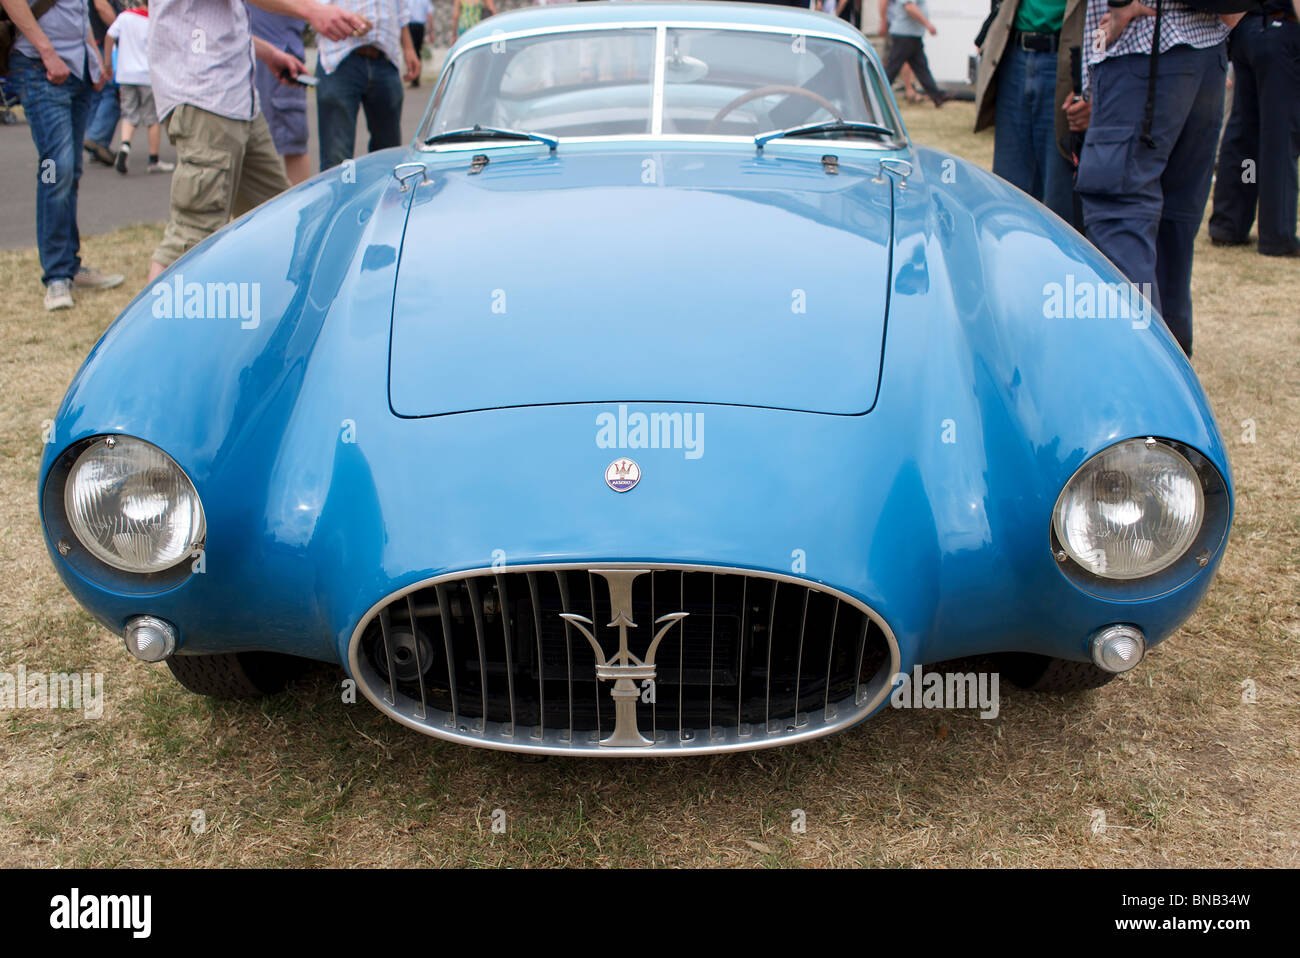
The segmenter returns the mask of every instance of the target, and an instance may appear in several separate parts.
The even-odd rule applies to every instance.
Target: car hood
[[[882,360],[891,223],[890,185],[872,160],[828,174],[819,156],[757,156],[753,154],[570,154],[493,159],[481,172],[436,167],[414,192],[396,281],[390,354],[390,405],[397,415],[416,417],[512,406],[626,401],[735,404],[839,414],[866,413],[874,403]]]

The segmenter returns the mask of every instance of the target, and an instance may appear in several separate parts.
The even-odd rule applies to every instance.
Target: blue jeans
[[[49,83],[43,63],[14,51],[10,55],[10,78],[17,86],[38,154],[36,218],[38,247],[45,285],[56,279],[72,279],[80,268],[77,216],[78,182],[82,173],[83,143],[93,86],[89,79],[89,66],[83,65],[83,80],[72,73],[62,85]]]
[[[120,109],[118,95],[118,86],[110,79],[101,90],[93,92],[90,109],[90,115],[85,136],[86,141],[96,143],[106,148],[110,147],[120,116]]]
[[[1194,242],[1209,194],[1223,110],[1227,61],[1224,43],[1203,49],[1180,44],[1160,55],[1151,134],[1155,147],[1140,142],[1150,57],[1141,53],[1104,59],[1093,68],[1091,119],[1080,158],[1077,182],[1088,237],[1135,285],[1149,285],[1155,307],[1188,356],[1192,351],[1192,305],[1190,287]]]
[[[1055,128],[1057,57],[1056,52],[1036,52],[1010,46],[997,70],[995,133],[993,172],[1041,202],[1065,221],[1073,223],[1073,168],[1057,148]]]
[[[325,74],[318,63],[317,74],[319,81],[316,93],[320,147],[320,169],[326,170],[352,157],[354,153],[358,107],[363,108],[370,136],[368,148],[370,152],[401,145],[401,114],[403,87],[400,72],[386,57],[371,58],[354,51],[345,58],[332,73]]]

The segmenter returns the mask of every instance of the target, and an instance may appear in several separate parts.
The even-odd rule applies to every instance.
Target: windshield
[[[850,43],[826,38],[713,27],[635,28],[563,32],[489,41],[456,57],[435,94],[433,117],[422,138],[477,126],[569,137],[670,135],[753,136],[762,133],[823,122],[850,121],[899,129],[879,77],[867,58]],[[880,134],[834,130],[815,135],[880,139]]]

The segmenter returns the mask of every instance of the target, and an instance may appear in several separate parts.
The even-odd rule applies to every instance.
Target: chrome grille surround
[[[820,737],[851,727],[883,703],[901,664],[897,638],[882,617],[855,597],[812,580],[752,569],[692,564],[609,562],[522,565],[455,572],[416,582],[376,602],[354,629],[348,648],[348,668],[367,699],[391,718],[422,733],[463,744],[516,752],[607,757],[634,757],[721,753],[773,747]],[[617,619],[613,588],[599,604],[596,577],[609,573],[614,580],[649,577],[650,616],[637,615],[635,647],[643,652],[660,623],[668,622],[660,664],[667,671],[677,657],[677,682],[662,685],[676,697],[676,722],[659,720],[673,715],[671,699],[632,705],[651,744],[601,741],[614,723],[602,720],[625,705],[610,697],[617,666],[608,611]],[[707,721],[698,726],[686,721],[687,649],[699,664],[702,644],[671,635],[692,614],[656,616],[655,584],[674,575],[680,579],[679,605],[685,600],[686,576],[710,578],[712,599],[708,613],[695,612],[697,631],[708,618]],[[794,676],[782,675],[777,685],[794,683],[794,709],[772,714],[773,687],[772,664],[778,601],[801,609]],[[805,646],[823,641],[805,634],[812,597],[835,602],[826,650],[826,678],[821,708],[799,708],[818,689],[802,690]],[[741,607],[732,650],[735,670],[718,664],[718,580],[733,577],[743,580]],[[765,707],[762,719],[744,715],[757,704],[744,698],[746,636],[762,632],[767,619]],[[856,652],[856,671],[836,678],[849,694],[832,698],[832,663]],[[554,578],[562,606],[547,612],[539,584]],[[625,674],[642,681],[655,670],[632,655]],[[749,606],[749,585],[771,590],[767,606]],[[862,622],[856,651],[840,638],[847,624]],[[570,596],[565,583],[581,584],[584,573],[591,586],[588,594]],[[715,689],[729,686],[728,678],[736,680],[734,702],[717,698]],[[575,698],[575,685],[596,684],[596,697]],[[562,652],[566,674],[557,678],[547,667]],[[568,722],[548,722],[548,711],[567,709]],[[562,647],[542,635],[547,627],[565,635]],[[546,687],[558,684],[568,692],[547,701]],[[577,619],[591,626],[598,639],[584,638]],[[667,596],[658,606],[672,614],[680,611]],[[401,669],[414,663],[417,679],[401,678]],[[620,717],[612,739],[628,733]],[[433,674],[441,656],[443,682]],[[443,608],[453,611],[441,630]]]

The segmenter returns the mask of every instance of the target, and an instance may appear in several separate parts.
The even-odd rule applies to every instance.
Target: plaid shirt
[[[1098,50],[1095,40],[1102,16],[1108,12],[1107,0],[1088,0],[1085,18],[1084,39],[1087,69],[1083,73],[1083,91],[1086,97],[1091,87],[1091,70],[1104,59],[1132,54],[1151,54],[1155,17],[1139,17],[1133,20],[1117,40],[1109,47]],[[1196,48],[1212,47],[1224,41],[1230,31],[1217,14],[1198,12],[1175,0],[1164,0],[1161,19],[1160,52],[1165,52],[1177,45],[1186,45]],[[1147,5],[1154,8],[1155,0],[1147,0]]]
[[[331,0],[339,8],[360,14],[372,22],[374,28],[363,37],[351,37],[337,42],[318,36],[319,61],[322,71],[327,74],[334,72],[342,61],[354,50],[360,47],[372,45],[382,51],[397,68],[400,74],[405,72],[405,66],[400,34],[407,22],[406,6],[404,0]]]

